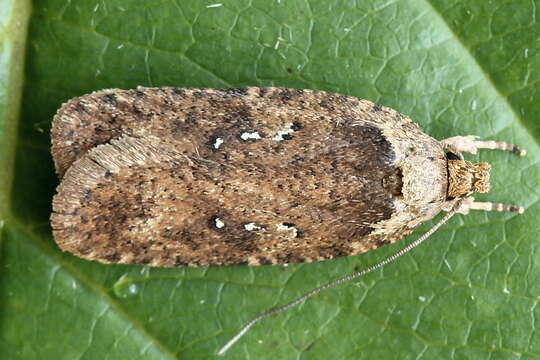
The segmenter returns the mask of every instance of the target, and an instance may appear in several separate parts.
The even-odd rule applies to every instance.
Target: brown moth
[[[474,164],[463,159],[462,152],[476,153],[479,148],[508,150],[524,156],[525,151],[505,142],[479,141],[473,136],[455,137],[439,141],[425,134],[407,117],[389,108],[353,97],[317,91],[278,88],[213,89],[140,88],[133,90],[103,90],[71,100],[59,109],[52,126],[52,151],[57,172],[62,179],[53,202],[52,226],[54,238],[61,248],[83,258],[108,263],[125,263],[158,266],[265,265],[319,261],[358,254],[398,241],[443,210],[450,212],[420,242],[456,212],[465,213],[472,209],[523,212],[522,207],[474,202],[471,193],[489,191],[489,163]],[[297,303],[327,287],[363,274],[396,258],[419,242],[374,267],[332,282],[299,299]],[[245,327],[239,337],[257,320],[292,306],[295,302],[263,314]]]

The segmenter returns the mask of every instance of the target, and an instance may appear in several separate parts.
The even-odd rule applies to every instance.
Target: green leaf
[[[524,215],[475,212],[467,216],[457,216],[426,243],[398,261],[353,282],[328,290],[298,307],[257,324],[225,355],[232,359],[438,359],[540,359],[539,299],[540,293],[539,231],[540,47],[539,3],[528,0],[499,2],[454,0],[353,1],[301,0],[140,1],[132,0],[88,1],[36,0],[31,14],[29,0],[0,0],[0,220],[1,228],[0,327],[0,354],[10,359],[209,359],[249,319],[271,306],[282,304],[318,285],[378,261],[405,246],[403,242],[358,256],[319,263],[285,267],[185,269],[151,269],[139,266],[105,265],[84,261],[59,251],[51,236],[48,222],[56,180],[49,152],[49,123],[57,108],[67,99],[103,88],[170,85],[190,87],[263,86],[270,85],[328,90],[377,101],[410,116],[435,138],[469,134],[516,143],[530,151],[526,159],[495,151],[482,151],[476,158],[493,164],[492,191],[478,199],[520,204],[527,208]],[[427,229],[431,223],[423,225],[411,239]]]

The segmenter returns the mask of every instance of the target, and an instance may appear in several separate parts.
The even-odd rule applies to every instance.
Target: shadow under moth
[[[319,261],[363,253],[404,238],[418,226],[443,211],[448,212],[435,226],[418,239],[380,263],[317,288],[290,303],[261,314],[248,323],[219,353],[223,353],[256,322],[267,316],[286,310],[327,288],[363,275],[397,258],[421,243],[453,215],[474,210],[523,212],[523,208],[504,204],[475,202],[471,193],[489,191],[489,164],[465,161],[462,152],[476,153],[477,149],[500,149],[525,155],[525,151],[505,142],[481,141],[473,136],[459,136],[439,141],[425,134],[407,117],[389,108],[358,98],[319,91],[279,88],[201,89],[139,87],[134,90],[103,90],[71,100],[58,109],[52,125],[52,152],[56,169],[61,181],[54,198],[51,219],[54,237],[60,248],[85,259],[109,263],[141,264],[160,267],[286,264]]]

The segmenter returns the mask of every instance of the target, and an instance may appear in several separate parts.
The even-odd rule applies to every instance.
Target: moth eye
[[[244,132],[240,135],[240,138],[245,141],[254,140],[258,140],[262,139],[262,136],[257,132],[256,131],[252,132],[246,132],[248,131]]]
[[[223,229],[225,226],[225,224],[223,220],[218,216],[215,216],[210,219],[210,223],[213,228],[218,229]]]
[[[447,159],[450,160],[461,160],[459,156],[451,152],[447,152],[446,155]]]

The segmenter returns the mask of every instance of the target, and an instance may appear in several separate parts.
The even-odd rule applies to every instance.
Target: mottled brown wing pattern
[[[291,130],[286,125],[291,124],[295,127],[298,119],[316,121],[318,128],[307,134],[315,137],[319,134],[328,133],[328,129],[344,122],[350,124],[357,119],[375,124],[395,122],[400,127],[402,115],[393,110],[368,101],[342,95],[310,90],[275,88],[208,89],[162,88],[140,88],[136,90],[124,90],[116,89],[104,90],[73,99],[59,109],[53,121],[52,132],[52,152],[58,174],[62,176],[72,163],[94,147],[124,135],[170,137],[184,143],[186,151],[192,151],[195,146],[202,152],[215,151],[216,141],[227,133],[240,131],[251,132],[263,125],[271,133]],[[318,152],[317,144],[304,144],[304,151],[306,155]],[[282,137],[287,138],[289,134],[283,132]]]
[[[402,122],[404,117],[396,112],[364,100],[316,91],[269,88],[227,89],[164,89],[111,90],[72,100],[60,109],[53,125],[53,153],[58,173],[64,176],[53,204],[52,224],[56,241],[64,249],[84,258],[105,262],[138,263],[156,266],[260,265],[317,261],[365,252],[406,235],[411,230],[398,223],[376,234],[374,224],[389,221],[396,210],[396,202],[403,200],[403,176],[396,162],[396,154],[381,125]]]

